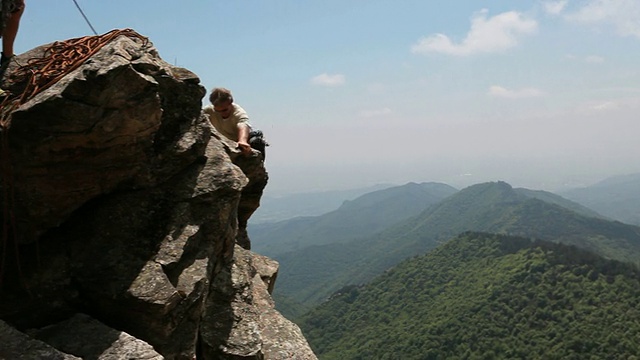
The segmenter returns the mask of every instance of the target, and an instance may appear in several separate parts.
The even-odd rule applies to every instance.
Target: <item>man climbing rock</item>
[[[261,197],[268,180],[268,175],[264,167],[265,149],[268,145],[264,139],[261,131],[252,129],[246,110],[234,103],[232,93],[226,88],[214,88],[209,99],[211,103],[203,109],[203,113],[208,117],[210,122],[219,133],[228,139],[237,142],[237,149],[240,150],[240,155],[230,154],[234,164],[238,166],[249,180],[242,192],[238,208],[238,229],[235,243],[250,251],[251,245],[246,229],[248,220],[259,206]],[[258,150],[255,153],[252,149]]]
[[[264,139],[261,131],[252,129],[246,111],[240,106],[234,102],[233,97],[229,89],[222,88],[214,88],[209,98],[211,105],[206,106],[203,110],[208,117],[212,125],[224,136],[238,143],[238,148],[246,155],[251,154],[251,148],[258,150],[262,155],[264,160],[265,154],[265,147],[268,145]]]

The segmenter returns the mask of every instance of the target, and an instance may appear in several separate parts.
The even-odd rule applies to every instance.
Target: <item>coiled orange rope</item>
[[[131,29],[116,29],[102,35],[77,38],[64,41],[55,42],[45,49],[42,57],[29,60],[26,65],[21,66],[13,73],[17,83],[27,83],[26,87],[21,94],[7,94],[0,103],[0,156],[1,184],[3,192],[3,208],[2,238],[0,262],[0,286],[1,288],[5,268],[9,239],[13,239],[18,274],[22,279],[22,272],[19,259],[18,240],[14,209],[15,204],[13,174],[9,149],[9,130],[11,126],[12,113],[21,105],[25,103],[41,92],[45,90],[76,69],[108,43],[120,36],[141,39],[145,47],[148,43],[148,39]]]

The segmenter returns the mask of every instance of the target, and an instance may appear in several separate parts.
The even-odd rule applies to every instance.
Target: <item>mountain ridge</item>
[[[481,231],[530,237],[582,246],[616,259],[635,262],[640,251],[640,228],[624,224],[586,216],[560,206],[523,195],[504,182],[493,182],[474,185],[459,191],[439,203],[428,208],[418,215],[405,221],[394,225],[374,235],[339,244],[320,245],[280,255],[276,258],[287,271],[281,274],[276,295],[292,297],[308,306],[322,302],[333,292],[346,285],[366,283],[374,277],[408,257],[422,254],[436,247],[445,241],[465,231]]]
[[[563,191],[558,194],[590,208],[610,218],[629,224],[640,226],[640,173],[610,177],[593,185],[586,187]]]
[[[483,357],[581,359],[585,356],[607,358],[614,352],[617,356],[638,354],[640,348],[631,334],[640,331],[640,325],[634,320],[639,316],[640,272],[636,266],[603,258],[590,252],[566,245],[505,235],[465,232],[427,254],[406,260],[386,272],[367,285],[345,287],[302,319],[301,326],[315,351],[322,359],[399,358],[422,358],[426,359]]]
[[[273,256],[309,246],[348,241],[360,237],[371,235],[397,222],[417,214],[429,206],[436,203],[458,190],[448,185],[434,182],[416,183],[411,182],[403,185],[370,192],[350,201],[346,201],[337,209],[319,216],[309,217],[300,217],[275,223],[249,225],[249,231],[256,251],[269,256]]]
[[[352,189],[309,192],[281,195],[270,195],[266,192],[261,201],[261,206],[254,214],[250,220],[251,224],[273,223],[288,220],[296,217],[319,216],[325,213],[335,210],[344,203],[344,201],[351,200],[368,193],[396,186],[392,184],[378,184],[366,187]]]

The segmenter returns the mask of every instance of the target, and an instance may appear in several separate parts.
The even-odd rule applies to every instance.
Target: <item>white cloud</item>
[[[598,104],[592,106],[591,109],[598,111],[612,110],[615,109],[619,108],[619,106],[616,102],[612,101],[609,101]]]
[[[604,58],[599,56],[594,55],[590,55],[585,58],[585,61],[588,63],[595,63],[593,64],[600,63],[604,63]]]
[[[634,36],[640,38],[640,1],[636,0],[589,0],[587,4],[574,13],[567,15],[566,18],[571,21],[587,24],[608,24],[613,26],[620,35],[625,36]]]
[[[575,55],[571,54],[567,54],[566,56],[565,54],[565,59],[572,61],[577,61],[584,62],[592,64],[598,64],[603,63],[605,62],[605,58],[601,56],[597,55],[590,55],[582,57],[579,57]]]
[[[553,1],[547,1],[543,2],[543,7],[545,11],[549,14],[554,15],[559,15],[565,8],[568,3],[568,0],[555,0]]]
[[[537,29],[537,22],[531,19],[527,19],[520,13],[514,11],[502,13],[487,19],[488,10],[484,9],[472,17],[471,22],[471,28],[466,37],[460,44],[456,44],[447,36],[443,34],[436,34],[422,39],[412,46],[411,51],[414,53],[422,53],[437,52],[452,55],[463,56],[480,53],[500,52],[517,45],[519,36],[521,35],[534,33]]]
[[[488,95],[495,97],[514,99],[530,98],[543,96],[544,94],[541,90],[533,88],[525,88],[516,90],[512,90],[496,85],[489,87]]]
[[[385,108],[370,110],[363,110],[359,112],[358,116],[364,118],[370,118],[386,116],[392,114],[392,110],[389,108]]]
[[[334,87],[332,86],[340,86],[345,84],[346,80],[344,75],[340,74],[335,74],[331,75],[326,73],[323,73],[312,78],[310,82],[314,85]]]
[[[610,91],[614,90],[619,91],[625,91],[632,94],[631,96],[621,96],[613,98],[604,98],[597,100],[590,101],[580,104],[574,109],[575,113],[584,116],[601,116],[605,114],[607,116],[601,119],[608,121],[619,121],[622,119],[628,119],[634,127],[637,126],[637,114],[640,109],[640,97],[637,96],[639,89],[630,88],[628,89],[601,89],[605,91]]]

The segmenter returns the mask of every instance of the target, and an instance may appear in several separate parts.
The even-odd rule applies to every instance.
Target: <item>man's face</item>
[[[231,114],[232,106],[232,102],[224,102],[217,105],[214,105],[214,111],[222,116],[222,118],[228,118]]]

